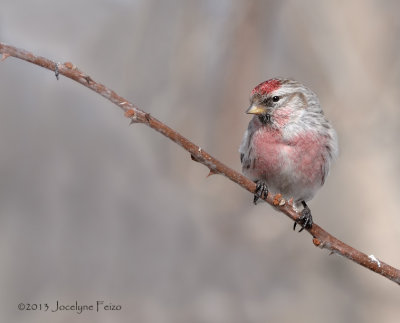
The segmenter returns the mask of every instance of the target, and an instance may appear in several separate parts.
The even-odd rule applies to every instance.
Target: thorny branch
[[[13,47],[0,42],[0,53],[3,55],[1,61],[4,61],[7,57],[12,56],[46,68],[54,72],[57,79],[60,74],[72,79],[89,88],[106,98],[119,107],[124,111],[124,115],[131,120],[131,123],[142,123],[156,130],[176,143],[191,154],[191,158],[209,168],[211,174],[221,174],[253,194],[256,188],[256,184],[241,174],[228,167],[183,136],[147,113],[141,110],[136,106],[103,85],[94,81],[91,77],[80,70],[70,62],[63,63],[56,63],[43,57],[37,56],[25,50]],[[314,245],[345,257],[387,278],[400,285],[400,270],[397,269],[379,260],[372,255],[368,256],[354,248],[342,242],[314,223],[311,229],[306,230],[312,235]],[[265,201],[286,215],[294,221],[298,220],[299,215],[293,208],[290,202],[282,199],[279,194],[273,197],[268,195]]]

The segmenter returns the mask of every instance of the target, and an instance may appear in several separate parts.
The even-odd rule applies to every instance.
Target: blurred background
[[[221,176],[206,177],[208,169],[190,160],[189,154],[156,132],[142,125],[129,126],[121,111],[105,99],[63,76],[57,82],[52,72],[10,57],[0,66],[0,315],[3,322],[217,322],[398,322],[400,311],[400,290],[398,285],[347,260],[314,247],[309,234],[292,232],[292,221],[265,204],[252,205],[252,195]],[[260,82],[275,76],[295,78],[317,92],[325,112],[339,134],[340,154],[325,185],[310,204],[316,222],[343,241],[396,267],[400,267],[400,221],[398,199],[400,192],[400,91],[400,3],[396,1],[197,1],[191,0],[157,1],[153,0],[21,1],[1,0],[0,40],[59,62],[71,61],[88,74],[189,138],[208,152],[236,170],[240,170],[238,147],[250,117],[244,114],[251,89]],[[76,311],[50,312],[17,310],[18,303],[47,304],[54,308],[57,300],[62,304],[93,305],[97,300],[122,306],[120,311],[85,312],[78,315]]]

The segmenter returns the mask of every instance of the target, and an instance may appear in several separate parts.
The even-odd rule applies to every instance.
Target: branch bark
[[[109,100],[123,110],[125,116],[131,120],[131,123],[142,123],[164,135],[190,153],[192,159],[203,164],[210,169],[210,174],[220,174],[231,180],[253,194],[256,188],[256,184],[241,174],[230,168],[215,158],[186,138],[160,121],[153,117],[105,86],[95,81],[88,75],[83,72],[70,62],[62,63],[57,63],[43,57],[37,56],[25,50],[14,47],[0,42],[0,53],[3,55],[1,60],[3,61],[10,56],[21,59],[48,69],[54,72],[57,79],[59,74],[63,75],[89,88]],[[314,223],[311,229],[306,230],[312,235],[314,244],[322,249],[326,249],[333,253],[338,254],[387,278],[400,285],[400,270],[393,267],[379,260],[373,255],[368,256],[356,249],[344,243]],[[298,221],[299,215],[293,208],[290,202],[283,199],[278,195],[274,196],[268,195],[265,201],[294,221]]]

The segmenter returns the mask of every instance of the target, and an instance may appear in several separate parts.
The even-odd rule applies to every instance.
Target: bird
[[[255,205],[260,198],[265,199],[269,193],[280,194],[287,200],[293,199],[293,206],[297,212],[302,208],[299,218],[292,228],[295,230],[297,222],[301,227],[300,231],[311,228],[313,223],[311,211],[307,204],[324,184],[330,170],[332,162],[338,157],[338,140],[336,131],[325,116],[317,96],[314,92],[299,82],[292,79],[280,78],[273,78],[259,84],[251,91],[250,106],[245,113],[253,115],[245,132],[239,150],[242,169],[242,173],[256,183],[256,188],[253,200]]]

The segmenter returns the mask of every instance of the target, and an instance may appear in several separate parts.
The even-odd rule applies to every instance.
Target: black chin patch
[[[258,116],[260,121],[261,121],[261,123],[265,125],[265,124],[270,123],[271,123],[271,115],[269,114],[263,114]]]

